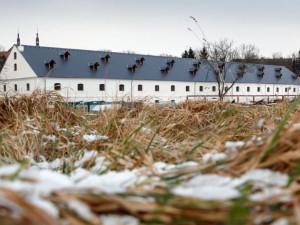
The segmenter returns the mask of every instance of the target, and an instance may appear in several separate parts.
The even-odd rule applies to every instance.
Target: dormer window
[[[105,54],[107,55],[101,57],[100,55],[100,57],[102,61],[106,63],[109,62],[110,57],[111,58],[109,54]]]
[[[52,59],[50,60],[45,60],[45,63],[43,63],[47,66],[48,66],[49,69],[54,68],[55,68],[55,66],[56,62]]]
[[[259,71],[257,74],[257,77],[258,75],[261,79],[264,75],[264,72],[263,71]]]
[[[128,70],[132,72],[133,73],[136,71],[137,67],[134,63],[133,65],[129,65],[127,66]]]
[[[256,68],[260,71],[264,71],[265,67],[261,65]]]
[[[243,70],[244,70],[246,69],[246,65],[244,64],[240,64],[239,66],[238,64],[238,69]]]
[[[298,79],[296,78],[300,77],[300,74],[292,74],[292,78],[294,79]]]
[[[193,63],[194,67],[199,68],[200,68],[201,64],[201,62],[199,61],[194,61]]]
[[[282,75],[282,71],[281,73],[282,69],[283,68],[279,67],[274,69],[275,71],[275,76],[279,79],[281,79]]]
[[[196,68],[192,68],[194,69],[190,69],[189,71],[192,75],[196,75],[198,71],[198,69]]]
[[[219,61],[218,64],[218,68],[220,73],[222,73],[223,70],[225,66],[225,63],[221,61]]]
[[[97,71],[99,68],[99,63],[97,62],[93,63],[89,63],[88,65],[93,71]]]
[[[139,58],[137,58],[136,61],[138,64],[143,65],[145,60],[145,58],[143,57]]]
[[[160,70],[161,71],[165,74],[169,74],[168,73],[170,69],[169,67],[161,67]]]
[[[168,60],[167,63],[168,65],[173,67],[175,63],[175,60],[171,59],[172,60]]]
[[[239,77],[243,77],[245,73],[246,68],[247,68],[245,64],[240,64],[239,66],[238,64],[238,69],[237,74]]]
[[[67,51],[63,52],[60,52],[59,54],[62,59],[67,60],[69,59],[70,53]]]

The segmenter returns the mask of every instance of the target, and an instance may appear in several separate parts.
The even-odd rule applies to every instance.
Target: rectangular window
[[[125,90],[125,86],[122,84],[120,84],[119,87],[119,91],[124,91]]]
[[[3,85],[3,91],[6,92],[6,85]]]
[[[171,91],[175,91],[175,85],[171,85]]]
[[[17,64],[14,64],[14,71],[17,71]]]
[[[99,87],[100,92],[101,91],[105,91],[105,84],[100,84]]]
[[[203,92],[203,86],[199,86],[199,91],[202,92]]]
[[[159,85],[155,85],[155,91],[158,92],[159,90]]]
[[[277,86],[276,91],[277,92],[279,92],[279,88]]]
[[[285,88],[285,92],[288,92],[288,88]]]
[[[27,91],[30,91],[30,84],[28,82],[26,85]]]
[[[270,92],[270,87],[267,87],[267,92]]]
[[[250,92],[250,87],[247,87],[247,92]]]
[[[17,91],[18,90],[17,85],[16,83],[14,86],[15,91]]]
[[[212,91],[215,92],[216,90],[216,86],[212,86]]]
[[[189,92],[190,90],[190,86],[186,86],[186,92]]]
[[[236,88],[236,92],[239,92],[240,89],[238,85]]]
[[[141,85],[142,84],[138,85],[138,91],[142,91],[143,90],[143,86]]]
[[[257,92],[260,92],[261,91],[260,87],[257,87]]]
[[[293,92],[296,92],[296,88],[293,88]]]
[[[14,52],[14,57],[15,61],[17,58],[17,54],[18,53]]]

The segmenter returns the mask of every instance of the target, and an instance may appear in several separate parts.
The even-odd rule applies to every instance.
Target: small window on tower
[[[17,85],[16,83],[14,86],[15,91],[17,91],[18,90]]]
[[[18,53],[14,52],[14,59],[17,59],[17,54]]]
[[[17,71],[17,64],[14,64],[14,71]]]
[[[27,91],[30,91],[30,84],[28,83],[27,82],[26,87]]]
[[[6,85],[3,85],[3,91],[6,92]]]

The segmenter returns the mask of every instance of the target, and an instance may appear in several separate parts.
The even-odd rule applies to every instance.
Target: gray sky
[[[41,0],[0,0],[1,11],[0,16],[0,44],[7,49],[16,43],[17,29],[19,28],[20,32],[21,44],[34,45],[36,29],[38,25],[41,46],[73,48],[97,50],[102,49],[108,49],[119,52],[129,50],[144,54],[152,54],[156,55],[164,53],[180,56],[187,47],[198,48],[202,46],[197,38],[186,28],[191,27],[200,37],[201,33],[197,26],[188,16],[194,16],[198,21],[209,41],[216,41],[222,38],[232,39],[238,44],[244,43],[249,44],[255,44],[260,50],[260,55],[271,56],[273,52],[282,52],[283,57],[300,50],[300,35],[299,20],[300,0],[294,0],[53,0],[49,1]]]

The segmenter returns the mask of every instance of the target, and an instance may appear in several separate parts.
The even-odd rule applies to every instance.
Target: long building
[[[72,49],[47,47],[40,47],[37,34],[36,46],[21,45],[19,37],[17,43],[12,48],[0,75],[2,82],[0,90],[3,94],[13,94],[17,92],[23,94],[30,93],[37,89],[57,91],[69,101],[103,101],[107,102],[123,100],[133,101],[143,99],[147,99],[153,102],[166,102],[173,101],[178,102],[184,100],[188,97],[210,98],[215,99],[218,94],[218,87],[216,77],[206,60],[202,60],[146,55]],[[295,96],[299,94],[299,78],[285,67],[266,65],[248,65],[248,70],[237,81],[227,94],[229,101],[240,96],[239,101],[243,102],[252,101],[255,95],[255,100],[288,96]],[[245,65],[238,63],[230,64],[230,69],[227,73],[225,83],[229,86],[239,74]]]

